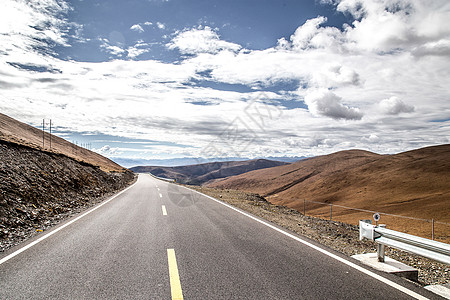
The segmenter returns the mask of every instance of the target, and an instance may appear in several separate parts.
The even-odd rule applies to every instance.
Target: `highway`
[[[27,242],[0,255],[0,299],[415,299],[440,299],[439,297],[411,283],[392,275],[386,275],[362,267],[356,262],[322,246],[241,212],[213,199],[182,187],[141,174],[135,184],[115,197],[110,199],[81,216],[67,221]]]

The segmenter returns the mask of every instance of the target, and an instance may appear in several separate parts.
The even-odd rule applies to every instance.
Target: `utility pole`
[[[45,131],[44,132],[45,127],[44,129],[45,123],[45,119],[43,119],[42,124],[42,148],[44,148],[45,144],[45,133],[44,135]]]
[[[51,132],[52,128],[52,122],[50,118],[50,124],[49,122],[50,128],[50,132],[49,130],[50,134],[50,138],[49,136],[50,142],[50,151],[52,147],[51,141],[52,143],[52,136]]]

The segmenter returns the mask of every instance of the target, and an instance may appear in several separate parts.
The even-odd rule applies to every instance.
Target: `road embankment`
[[[126,170],[122,172],[105,172],[98,167],[87,163],[81,162],[61,154],[42,151],[22,145],[0,140],[0,251],[3,251],[42,231],[66,218],[102,201],[107,197],[129,185],[135,179],[135,175],[130,171]]]

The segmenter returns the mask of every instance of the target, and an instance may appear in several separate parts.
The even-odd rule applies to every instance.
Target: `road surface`
[[[142,174],[132,187],[76,219],[71,220],[0,256],[0,299],[221,299],[409,299],[418,298],[422,295],[428,298],[439,298],[429,292],[397,277],[368,271],[343,256],[300,237],[285,232],[275,226],[260,221],[210,198],[176,185]]]

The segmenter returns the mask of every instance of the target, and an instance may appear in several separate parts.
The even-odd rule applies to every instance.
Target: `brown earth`
[[[431,219],[435,220],[435,239],[448,243],[450,239],[450,182],[450,145],[439,145],[392,155],[382,155],[360,150],[348,150],[304,160],[288,165],[254,171],[215,182],[207,186],[225,189],[234,189],[261,194],[272,203],[289,207],[303,212],[305,204],[306,213],[324,218],[330,218],[330,208],[329,204],[333,203],[332,219],[357,225],[358,219],[372,219],[372,212],[360,212],[339,207],[342,206],[381,212],[381,222],[387,224],[389,228],[431,238]],[[390,216],[386,214],[400,215],[425,220],[415,220]],[[304,199],[321,203],[304,202]]]
[[[218,199],[241,209],[261,218],[276,224],[300,235],[316,241],[323,245],[349,256],[357,254],[376,252],[376,243],[366,239],[361,241],[359,239],[359,231],[358,226],[336,221],[331,221],[304,215],[296,210],[283,206],[272,204],[258,194],[242,192],[242,191],[194,186],[188,186],[188,187]],[[419,270],[419,284],[423,285],[440,284],[448,284],[450,281],[450,266],[416,255],[405,252],[394,248],[386,247],[386,256],[402,262]]]
[[[44,147],[43,144],[43,131],[34,127],[14,119],[6,115],[0,113],[0,140],[7,141],[26,146],[36,149],[50,152],[63,154],[81,162],[85,162],[95,166],[98,166],[105,171],[124,172],[126,169],[115,163],[109,159],[99,154],[84,148],[75,145],[55,135],[51,135],[51,150],[50,147],[50,134],[47,132],[44,133]]]
[[[42,132],[32,127],[0,114],[0,251],[7,249],[25,240],[29,237],[38,234],[53,225],[84,209],[102,201],[107,197],[129,185],[134,180],[135,176],[131,171],[123,168],[104,157],[88,150],[77,147],[60,138],[52,137],[52,149],[44,149],[35,143],[39,133],[42,139]],[[74,153],[70,152],[75,149]]]

